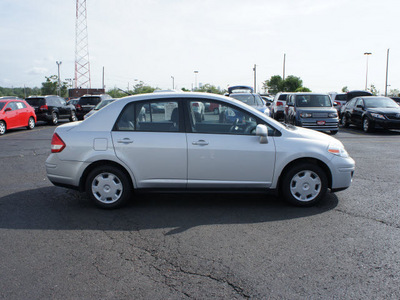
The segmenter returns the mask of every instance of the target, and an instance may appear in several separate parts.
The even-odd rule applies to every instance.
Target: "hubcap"
[[[321,180],[319,176],[314,172],[310,170],[305,170],[297,173],[292,179],[290,183],[290,190],[293,197],[299,201],[306,202],[314,200],[319,194],[321,190]]]
[[[5,124],[2,122],[0,122],[0,135],[4,134],[6,129]]]
[[[33,119],[31,117],[29,120],[29,126],[31,129],[34,128],[35,124]]]
[[[106,172],[100,174],[96,176],[92,182],[92,192],[94,197],[99,201],[107,204],[111,204],[119,200],[122,195],[123,190],[123,186],[121,182],[117,176],[111,173]]]
[[[363,123],[364,127],[364,131],[368,131],[369,123],[368,119],[365,119]]]

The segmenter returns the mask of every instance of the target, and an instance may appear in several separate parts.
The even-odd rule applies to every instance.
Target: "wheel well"
[[[325,173],[327,177],[328,183],[328,187],[331,188],[332,184],[332,175],[330,171],[328,166],[326,164],[319,160],[314,158],[300,158],[291,162],[287,165],[285,167],[281,173],[279,177],[278,184],[279,191],[281,191],[283,179],[285,175],[293,166],[297,164],[306,162],[307,163],[315,164],[322,168]]]
[[[132,181],[132,179],[129,173],[124,167],[117,163],[113,161],[106,160],[102,160],[94,162],[87,167],[83,173],[80,179],[79,186],[79,190],[84,192],[85,188],[86,180],[91,171],[95,168],[99,166],[110,165],[115,167],[121,170],[126,175],[130,182],[132,187],[134,187],[134,185]]]

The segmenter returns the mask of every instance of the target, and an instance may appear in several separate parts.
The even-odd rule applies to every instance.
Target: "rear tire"
[[[58,114],[56,112],[52,112],[50,123],[52,125],[57,125],[59,120],[58,118]]]
[[[35,121],[33,117],[30,117],[28,121],[28,124],[27,129],[31,130],[34,129],[35,125]]]
[[[4,135],[6,131],[6,125],[4,121],[0,121],[0,135]]]
[[[338,130],[332,130],[330,131],[332,135],[336,135],[338,132]]]
[[[131,182],[127,175],[117,167],[110,165],[98,166],[90,172],[87,178],[85,188],[88,195],[93,202],[99,207],[107,209],[112,209],[121,207],[130,199],[132,187]]]
[[[290,168],[288,172],[284,175],[282,183],[282,193],[286,201],[296,206],[312,206],[321,200],[325,195],[327,191],[328,181],[325,172],[317,165],[305,162],[299,163]]]

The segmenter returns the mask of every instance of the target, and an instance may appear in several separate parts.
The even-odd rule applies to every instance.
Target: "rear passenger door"
[[[163,100],[132,102],[125,106],[114,127],[112,133],[112,138],[114,147],[117,157],[127,165],[134,174],[137,188],[185,188],[187,181],[187,147],[186,136],[182,114],[182,106],[179,100],[173,99]]]

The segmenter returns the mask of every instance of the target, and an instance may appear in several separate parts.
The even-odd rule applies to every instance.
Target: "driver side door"
[[[204,103],[204,107],[219,107],[219,115],[211,111],[206,111],[203,117],[198,116],[194,109],[196,102],[204,100],[197,100],[188,102],[189,127],[187,131],[188,155],[188,188],[267,188],[271,185],[275,163],[275,145],[273,137],[268,138],[268,143],[260,144],[260,138],[255,135],[255,128],[257,124],[257,118],[249,112],[235,106],[222,103]]]

